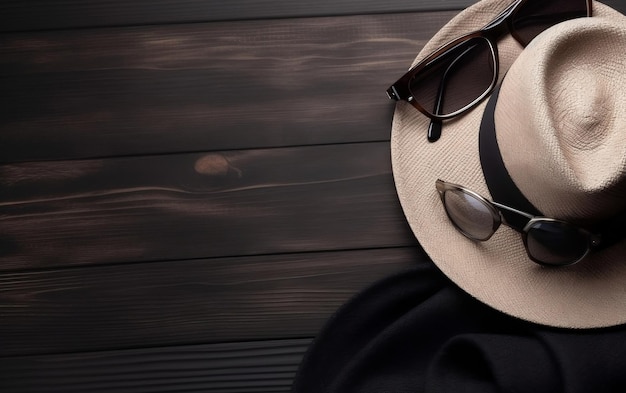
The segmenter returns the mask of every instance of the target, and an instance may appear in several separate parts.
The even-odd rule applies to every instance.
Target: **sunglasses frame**
[[[473,107],[491,93],[497,83],[499,75],[499,70],[498,51],[496,46],[483,31],[478,31],[464,36],[448,43],[434,52],[415,66],[404,75],[387,90],[388,97],[397,101],[402,100],[409,102],[413,107],[426,116],[434,120],[445,120],[459,115]],[[475,39],[485,39],[491,52],[493,72],[493,76],[489,86],[484,92],[471,102],[459,109],[450,113],[441,115],[433,113],[433,110],[427,110],[414,99],[409,87],[410,83],[414,76],[430,66],[435,61],[446,55],[448,53],[456,50],[461,46],[470,42]]]
[[[510,227],[521,234],[524,246],[528,257],[534,262],[541,265],[555,267],[572,265],[584,259],[590,252],[601,244],[601,237],[585,229],[562,220],[555,219],[541,216],[536,216],[487,199],[479,194],[460,185],[436,179],[436,187],[448,219],[452,223],[456,230],[471,240],[480,241],[486,241],[490,239],[500,226],[502,224]],[[548,263],[537,258],[531,254],[528,244],[528,234],[534,227],[538,223],[558,223],[576,230],[584,236],[587,240],[586,249],[584,253],[576,259],[567,263],[560,264]],[[493,224],[491,233],[486,238],[478,238],[463,230],[450,215],[445,199],[445,193],[449,191],[458,191],[469,195],[474,198],[486,207],[491,214]],[[523,216],[530,220],[521,228],[512,225],[506,222],[503,217],[500,208]]]
[[[445,44],[430,54],[413,67],[387,89],[387,94],[390,99],[398,101],[403,100],[408,102],[419,111],[431,119],[439,121],[451,118],[459,115],[472,108],[492,92],[499,78],[499,61],[496,41],[503,35],[508,33],[524,47],[528,44],[519,35],[513,27],[514,17],[526,2],[535,0],[517,0],[506,8],[491,21],[481,29],[462,36]],[[429,66],[436,60],[469,41],[476,38],[482,38],[488,42],[493,60],[493,77],[489,87],[478,97],[463,107],[448,114],[440,115],[425,109],[414,99],[409,87],[410,81],[417,74]],[[587,8],[587,16],[592,16],[592,0],[586,0]]]

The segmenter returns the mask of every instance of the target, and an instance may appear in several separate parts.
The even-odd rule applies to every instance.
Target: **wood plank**
[[[314,336],[330,315],[351,296],[372,282],[427,260],[419,248],[415,247],[337,252],[294,254],[108,266],[0,274],[0,310],[2,317],[0,328],[0,356],[91,351],[140,347]]]
[[[457,10],[472,4],[476,0],[391,0],[382,2],[371,0],[300,0],[295,2],[288,0],[233,0],[226,2],[219,2],[207,0],[135,0],[131,1],[113,0],[92,0],[88,2],[77,0],[68,0],[61,2],[55,2],[36,0],[18,0],[0,2],[0,32],[107,26],[186,23],[239,20],[301,17],[403,12],[418,12],[438,10]]]
[[[135,0],[131,1],[113,0],[92,0],[88,2],[77,0],[68,0],[61,2],[55,2],[36,0],[16,0],[0,2],[0,32],[104,26],[162,24],[232,20],[282,18],[380,13],[415,12],[446,10],[459,10],[473,4],[477,0],[389,0],[384,2],[371,0],[301,0],[297,1],[283,0],[231,0],[227,2],[219,2],[207,0]],[[626,9],[626,0],[604,0],[603,2],[624,13]]]
[[[95,160],[25,163],[0,166],[0,270],[47,268],[72,265],[101,264],[262,254],[404,246],[415,244],[396,196],[391,172],[389,143],[370,143],[138,157]]]
[[[0,358],[0,386],[5,393],[69,393],[73,392],[108,393],[128,392],[157,393],[206,392],[235,393],[255,393],[288,392],[302,357],[311,342],[309,338],[298,339],[169,347],[88,353]]]
[[[0,162],[98,157],[351,142],[388,140],[394,105],[386,98],[385,89],[408,68],[413,58],[429,37],[453,16],[454,12],[422,14],[380,15],[182,25],[0,35],[0,85],[2,89],[0,124]]]
[[[428,38],[452,16],[455,12],[256,21],[95,30],[0,35],[0,85],[2,89],[0,124],[0,162],[102,157],[128,155],[384,140],[388,139],[393,106],[383,92],[407,67]]]

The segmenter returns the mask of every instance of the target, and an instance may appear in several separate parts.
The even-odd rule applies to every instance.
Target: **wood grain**
[[[33,0],[14,0],[0,2],[0,32],[104,26],[163,24],[218,21],[225,20],[261,19],[380,13],[415,12],[446,10],[459,10],[473,4],[477,0],[389,0],[384,2],[371,0],[300,0],[296,2],[288,0],[232,0],[228,2],[219,2],[207,0],[135,0],[131,1],[111,0],[92,0],[88,2],[77,0],[68,0],[60,2]],[[626,0],[604,0],[603,2],[622,12],[626,12]]]
[[[0,85],[2,89],[0,123],[0,162],[102,157],[164,153],[388,140],[394,105],[386,98],[385,89],[407,69],[427,39],[453,16],[454,11],[422,14],[379,15],[162,26],[0,35]]]
[[[93,351],[108,349],[283,338],[312,337],[332,313],[350,297],[367,285],[383,277],[427,260],[418,247],[338,252],[294,254],[107,266],[4,274],[0,276],[0,310],[2,317],[0,328],[0,356]]]
[[[61,2],[54,2],[35,0],[16,0],[0,2],[0,32],[104,26],[163,24],[251,19],[285,18],[358,14],[431,11],[436,10],[457,10],[475,2],[474,0],[392,0],[383,2],[371,0],[233,0],[226,2],[221,2],[206,0],[92,0],[88,2],[76,0],[68,0]]]
[[[289,392],[292,381],[304,353],[312,340],[308,338],[298,339],[169,347],[88,353],[0,358],[0,389],[6,393],[69,393],[73,392],[108,393],[167,393],[194,392],[253,393]]]
[[[47,268],[75,265],[119,263],[294,252],[404,246],[415,244],[397,199],[391,173],[389,143],[354,144],[236,151],[94,160],[29,163],[0,166],[0,270]]]
[[[473,0],[389,0],[384,2],[371,0],[300,0],[296,2],[288,0],[232,0],[228,2],[219,2],[207,0],[136,0],[132,1],[110,0],[93,0],[88,2],[76,0],[57,2],[34,0],[3,1],[0,5],[0,31],[15,31],[74,28],[81,27],[198,22],[228,20],[281,18],[374,13],[413,12],[440,10],[458,10],[477,2]],[[604,2],[624,12],[626,8],[626,0],[605,0]]]
[[[0,85],[2,89],[0,124],[0,162],[103,157],[113,156],[384,140],[388,139],[393,106],[383,91],[404,72],[422,46],[456,12],[437,12],[235,22],[88,30],[77,34],[73,31],[6,34],[0,35]]]

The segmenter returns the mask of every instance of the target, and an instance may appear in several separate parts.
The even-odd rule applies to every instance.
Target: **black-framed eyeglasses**
[[[480,30],[467,34],[444,45],[429,55],[413,67],[386,91],[390,99],[407,101],[418,110],[432,120],[428,130],[428,140],[432,142],[438,140],[441,134],[441,121],[458,115],[472,108],[492,91],[498,80],[499,67],[498,54],[496,42],[502,35],[509,33],[524,47],[539,34],[550,27],[565,20],[592,15],[592,0],[516,0]]]
[[[435,184],[448,217],[457,230],[468,238],[477,241],[487,241],[503,223],[521,233],[524,245],[528,255],[531,260],[542,265],[557,266],[564,266],[573,264],[580,261],[592,250],[600,246],[601,239],[599,235],[564,221],[545,217],[538,217],[501,204],[491,201],[464,187],[438,179]],[[522,227],[517,227],[503,220],[501,209],[524,217],[529,221]]]

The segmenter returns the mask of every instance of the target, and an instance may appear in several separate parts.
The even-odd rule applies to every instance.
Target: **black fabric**
[[[334,315],[313,343],[303,361],[293,386],[293,393],[413,393],[417,392],[494,393],[551,393],[626,392],[626,326],[587,330],[557,329],[531,324],[497,312],[474,299],[453,284],[430,262],[422,261],[414,269],[381,281],[354,298]]]

